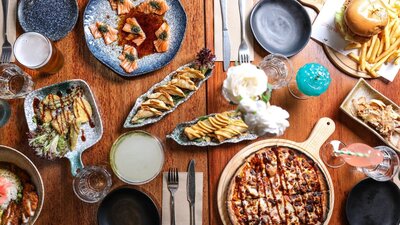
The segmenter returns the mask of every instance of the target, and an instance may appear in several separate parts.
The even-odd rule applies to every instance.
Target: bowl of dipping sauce
[[[144,131],[132,131],[123,134],[115,141],[111,149],[110,156],[110,163],[113,171],[119,179],[126,183],[134,185],[139,185],[147,183],[154,179],[161,171],[164,163],[164,152],[162,144],[156,137]]]

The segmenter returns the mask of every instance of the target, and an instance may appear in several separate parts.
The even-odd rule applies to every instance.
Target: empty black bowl
[[[99,225],[160,225],[160,216],[156,206],[152,199],[144,193],[138,190],[128,187],[124,187],[113,191],[108,195],[104,199],[101,203],[98,210],[97,216]]]
[[[308,14],[301,4],[294,0],[262,0],[257,4],[256,4],[251,13],[250,20],[251,29],[258,43],[267,51],[271,53],[276,53],[284,55],[287,57],[293,56],[302,50],[310,40],[312,24]]]

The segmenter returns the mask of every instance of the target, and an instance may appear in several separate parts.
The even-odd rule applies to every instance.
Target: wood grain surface
[[[188,23],[186,35],[181,48],[174,60],[169,65],[158,71],[132,79],[121,78],[99,62],[91,54],[85,44],[81,17],[88,0],[79,0],[80,15],[77,25],[67,37],[55,44],[61,50],[65,58],[65,65],[59,73],[52,75],[40,75],[33,71],[26,70],[32,75],[37,88],[69,79],[78,78],[86,80],[94,92],[104,124],[104,134],[102,140],[83,154],[84,165],[105,165],[109,168],[109,151],[115,139],[128,130],[121,127],[137,97],[176,68],[194,59],[197,50],[205,46],[213,49],[213,0],[191,0],[181,1],[187,13]],[[193,158],[197,161],[196,171],[203,172],[205,180],[203,202],[203,225],[217,225],[222,223],[218,214],[216,197],[218,181],[226,164],[238,151],[251,143],[230,144],[213,148],[182,147],[164,138],[179,122],[191,120],[202,115],[234,109],[221,95],[221,85],[226,76],[222,69],[222,63],[217,63],[214,75],[191,99],[161,121],[142,129],[160,137],[165,147],[166,159],[163,171],[174,165],[181,171],[186,171],[189,160]],[[281,138],[301,142],[307,138],[318,119],[322,117],[330,117],[336,122],[336,130],[331,138],[339,139],[346,143],[362,142],[374,146],[383,144],[374,135],[339,111],[340,104],[357,80],[340,72],[330,62],[319,44],[311,40],[304,50],[292,58],[295,70],[309,62],[319,62],[329,69],[333,79],[329,90],[322,96],[304,101],[295,100],[285,88],[274,92],[271,102],[289,111],[291,126]],[[41,225],[92,225],[97,224],[96,217],[98,204],[87,204],[80,201],[72,192],[72,178],[67,160],[46,161],[35,156],[28,146],[26,135],[28,130],[24,116],[22,99],[10,100],[12,111],[11,120],[0,130],[0,144],[13,147],[23,152],[36,164],[43,177],[46,193],[44,208],[40,217],[36,224]],[[335,187],[335,205],[330,225],[347,224],[344,209],[347,195],[351,188],[365,176],[350,167],[345,166],[339,169],[329,169]],[[397,77],[394,82],[388,84],[378,79],[370,81],[372,85],[396,103],[400,103],[400,81]],[[156,179],[148,184],[136,187],[152,195],[161,211],[162,178],[160,174]],[[256,65],[267,53],[256,45]],[[113,189],[125,185],[113,175]]]

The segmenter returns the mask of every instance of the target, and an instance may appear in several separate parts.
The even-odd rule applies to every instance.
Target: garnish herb
[[[136,59],[136,57],[134,55],[126,53],[125,56],[127,60],[131,61],[135,61]]]
[[[107,33],[108,31],[108,29],[106,25],[100,25],[98,28],[98,30],[102,33]]]
[[[166,40],[168,37],[168,33],[165,31],[164,31],[157,37],[162,40]]]
[[[137,26],[133,26],[131,29],[131,32],[134,34],[139,34],[141,32],[141,28]]]
[[[149,3],[151,7],[157,10],[160,10],[161,8],[160,4],[156,1],[150,1]]]

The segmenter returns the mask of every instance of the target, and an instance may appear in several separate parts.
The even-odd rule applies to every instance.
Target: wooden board
[[[332,215],[334,204],[334,190],[332,181],[329,172],[322,161],[319,156],[319,150],[322,145],[331,135],[335,130],[335,123],[329,118],[321,118],[317,123],[308,139],[305,142],[299,143],[283,139],[271,139],[257,142],[246,147],[240,151],[229,161],[221,175],[218,186],[217,193],[217,201],[219,214],[224,225],[231,225],[228,213],[226,208],[227,189],[233,176],[238,169],[250,155],[265,147],[276,146],[280,146],[289,147],[297,150],[311,158],[319,166],[325,177],[330,191],[329,200],[329,210],[326,221],[323,223],[327,225]]]
[[[367,79],[372,78],[367,72],[363,71],[358,71],[358,64],[356,63],[346,56],[334,50],[326,45],[323,44],[323,47],[327,56],[334,65],[343,72],[351,76],[361,78],[365,78]],[[318,13],[320,12],[326,0],[298,0],[299,2],[305,6],[311,7],[312,8]]]

